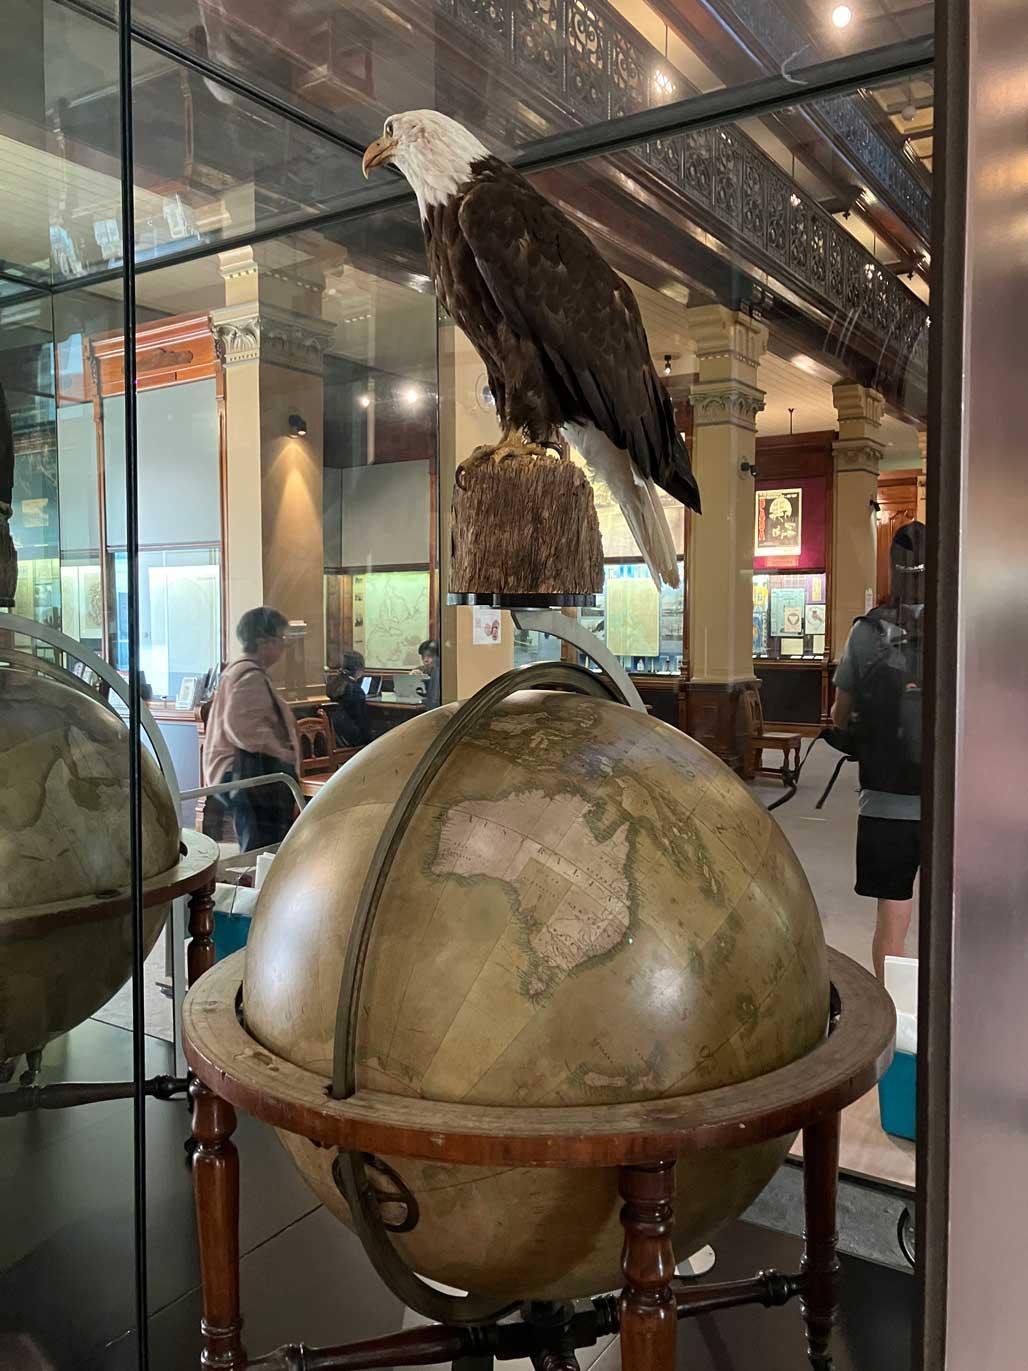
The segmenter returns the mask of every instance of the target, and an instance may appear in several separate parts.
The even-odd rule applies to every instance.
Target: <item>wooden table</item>
[[[829,1035],[806,1057],[755,1080],[688,1096],[606,1106],[538,1109],[467,1106],[397,1096],[360,1088],[348,1099],[331,1098],[328,1080],[274,1056],[248,1034],[237,1013],[243,968],[242,953],[226,959],[191,990],[183,1012],[184,1049],[193,1073],[194,1176],[203,1287],[204,1366],[236,1371],[252,1366],[241,1343],[238,1234],[238,1157],[232,1141],[236,1105],[267,1123],[339,1151],[341,1162],[374,1154],[497,1167],[617,1167],[622,1200],[624,1290],[617,1305],[597,1299],[584,1323],[568,1317],[559,1329],[465,1319],[438,1327],[416,1328],[369,1344],[317,1350],[290,1345],[258,1363],[269,1371],[294,1371],[311,1364],[324,1371],[490,1356],[528,1355],[558,1371],[569,1371],[575,1362],[566,1349],[595,1339],[596,1331],[619,1331],[625,1371],[673,1371],[676,1318],[745,1303],[781,1304],[799,1295],[814,1371],[831,1371],[829,1344],[837,1309],[840,1270],[836,1252],[836,1198],[841,1110],[872,1088],[891,1062],[895,1025],[893,1004],[874,977],[834,949],[830,954],[833,1008]],[[671,1235],[676,1159],[691,1152],[736,1148],[789,1135],[803,1129],[806,1222],[802,1268],[798,1274],[762,1273],[750,1281],[675,1289]],[[403,1280],[382,1253],[367,1246],[376,1267],[402,1297]]]

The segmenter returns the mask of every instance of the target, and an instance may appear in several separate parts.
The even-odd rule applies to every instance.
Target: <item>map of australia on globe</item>
[[[356,1069],[359,1087],[435,1100],[511,1106],[584,1106],[681,1095],[761,1075],[811,1049],[826,1029],[828,985],[821,922],[802,871],[776,824],[731,771],[682,733],[623,706],[566,693],[523,692],[507,700],[454,749],[409,822],[378,906],[359,1009]],[[247,957],[244,1004],[248,1030],[272,1051],[330,1079],[343,963],[352,919],[372,852],[405,781],[454,706],[423,715],[365,749],[324,788],[284,843],[261,892]],[[419,1199],[419,1223],[395,1241],[419,1272],[452,1285],[526,1297],[594,1293],[617,1285],[619,1238],[615,1173],[457,1167],[388,1158]],[[760,1190],[786,1151],[789,1139],[736,1152],[690,1157],[679,1166],[676,1232],[684,1255]],[[325,1203],[346,1215],[330,1174],[331,1158],[299,1139],[283,1139]],[[548,1220],[559,1211],[561,1237]]]

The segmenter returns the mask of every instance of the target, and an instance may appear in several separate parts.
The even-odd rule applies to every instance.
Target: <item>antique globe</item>
[[[525,1108],[606,1104],[680,1096],[755,1078],[809,1053],[826,1032],[829,1000],[826,952],[818,911],[801,867],[777,825],[734,773],[688,736],[644,714],[607,700],[560,692],[522,691],[509,697],[455,746],[411,817],[391,866],[373,925],[357,1018],[356,1086],[427,1100]],[[360,752],[323,788],[283,843],[259,896],[246,960],[243,991],[246,1028],[269,1052],[331,1080],[343,967],[357,903],[380,834],[409,775],[457,706],[419,715]],[[621,1239],[616,1170],[473,1167],[384,1158],[416,1200],[416,1223],[391,1239],[409,1266],[423,1277],[498,1300],[570,1298],[617,1288]],[[744,1148],[685,1156],[677,1167],[676,1249],[684,1258],[753,1200],[785,1158],[790,1137]],[[332,1152],[285,1132],[281,1139],[317,1196],[345,1222],[350,1215],[332,1173]]]
[[[128,731],[123,720],[95,694],[33,672],[0,667],[0,961],[0,1064],[7,1076],[19,1054],[33,1052],[91,1016],[128,980],[132,965],[132,924],[123,899],[130,881]],[[169,790],[155,761],[145,752],[142,761],[143,875],[149,878],[175,867],[179,859],[179,822]],[[145,911],[145,952],[152,948],[168,914],[167,904]]]

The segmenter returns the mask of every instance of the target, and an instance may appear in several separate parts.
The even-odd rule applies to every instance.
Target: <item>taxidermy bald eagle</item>
[[[656,486],[698,512],[701,505],[686,446],[676,428],[671,400],[653,367],[638,305],[629,287],[603,260],[586,235],[513,168],[492,154],[464,126],[437,112],[426,110],[393,115],[364,154],[363,171],[393,163],[414,189],[420,208],[429,268],[439,299],[482,357],[504,434],[491,455],[498,460],[527,450],[522,435],[533,445],[553,445],[562,431],[611,491],[620,506],[655,581],[678,586],[677,554]]]

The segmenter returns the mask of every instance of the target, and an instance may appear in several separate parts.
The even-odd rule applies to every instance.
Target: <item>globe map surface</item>
[[[93,903],[99,893],[126,890],[130,877],[129,780],[128,731],[124,722],[96,696],[44,676],[15,669],[0,669],[0,940],[0,1062],[36,1048],[88,1018],[122,986],[132,972],[132,928],[129,914],[84,920],[74,917],[76,903]],[[174,867],[179,857],[180,825],[168,788],[154,759],[144,751],[142,763],[143,874],[148,878]],[[152,947],[167,915],[167,905],[145,911],[146,953]]]
[[[826,1030],[829,987],[821,922],[803,871],[778,826],[731,771],[686,735],[643,714],[593,697],[527,690],[509,698],[452,752],[408,826],[383,893],[372,935],[360,1010],[357,1050],[358,1086],[427,1099],[510,1106],[582,1106],[682,1095],[756,1077],[809,1052]],[[343,963],[354,910],[376,842],[406,779],[455,706],[419,716],[363,750],[326,785],[287,837],[260,893],[247,954],[243,1001],[247,1030],[272,1052],[330,1079]],[[591,1295],[620,1285],[617,1172],[456,1166],[386,1158],[418,1198],[418,1225],[393,1240],[417,1272],[448,1285],[507,1298]],[[677,1169],[676,1249],[684,1258],[757,1195],[786,1155],[789,1138],[745,1149],[684,1157]],[[280,1136],[318,1196],[345,1220],[347,1209],[331,1178],[332,1154],[292,1135]]]

